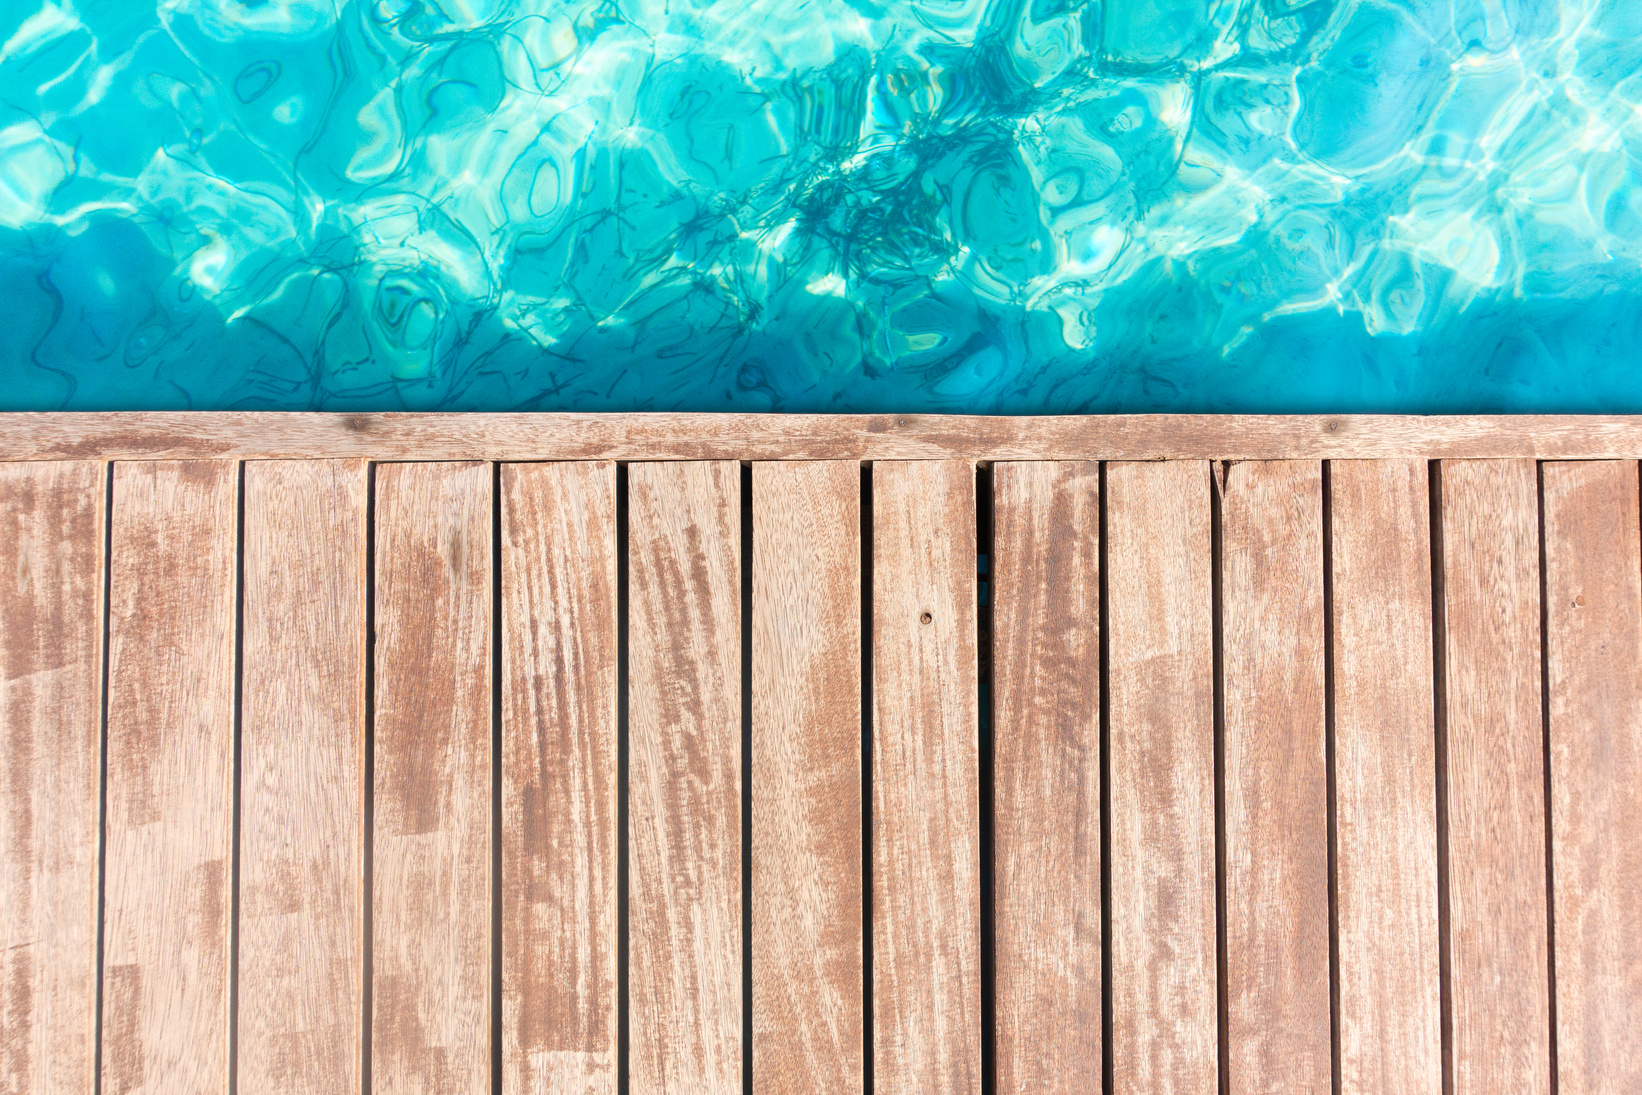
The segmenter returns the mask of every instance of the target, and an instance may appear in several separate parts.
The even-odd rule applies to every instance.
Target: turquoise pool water
[[[0,4],[0,407],[11,409],[277,408],[1087,411],[1642,411],[1642,0],[31,0]]]

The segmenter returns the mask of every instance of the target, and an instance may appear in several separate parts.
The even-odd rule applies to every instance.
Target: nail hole
[[[921,614],[920,618],[920,622],[927,625],[931,623],[933,618],[931,613],[926,611]]]

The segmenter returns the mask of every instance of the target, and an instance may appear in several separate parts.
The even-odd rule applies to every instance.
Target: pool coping
[[[1201,459],[1230,460],[1429,458],[1637,459],[1642,456],[1642,415],[1311,415],[1163,414],[1060,416],[984,416],[925,414],[823,414],[468,412],[166,412],[0,412],[0,461],[332,458],[518,461],[828,460],[967,459],[976,461],[1090,459],[1117,460]]]

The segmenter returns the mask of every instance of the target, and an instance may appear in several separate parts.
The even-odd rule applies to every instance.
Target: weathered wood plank
[[[0,413],[0,460],[246,457],[536,461],[545,460],[831,460],[957,459],[972,460],[1260,460],[1422,457],[1584,459],[1642,456],[1642,416],[1142,415],[1036,416],[744,414],[408,413],[359,414],[255,412]]]
[[[90,1095],[94,1087],[93,1042],[96,983],[97,868],[100,782],[105,465],[94,463],[0,465],[0,1026],[0,1092],[48,1095]]]
[[[1224,821],[1229,1083],[1233,1095],[1328,1093],[1332,1081],[1324,627],[1322,474],[1316,462],[1233,463],[1224,469],[1222,496],[1222,623],[1224,726]]]
[[[1107,473],[1110,856],[1113,1076],[1118,1095],[1212,1092],[1218,1083],[1211,506],[1209,468],[1203,461],[1108,465]]]
[[[631,465],[629,469],[629,930],[630,1086],[634,1095],[669,1092],[727,1095],[740,1092],[742,1076],[740,753],[741,722],[740,469],[734,462]]]
[[[860,468],[853,462],[756,463],[753,468],[752,637],[752,872],[753,1090],[769,1095],[846,1095],[863,1090],[863,1012],[860,561]]]
[[[1444,688],[1449,979],[1451,1038],[1449,1090],[1454,1095],[1485,1095],[1507,1091],[1535,1095],[1550,1091],[1548,950],[1544,810],[1544,749],[1541,695],[1539,524],[1536,464],[1526,461],[1443,462],[1440,469],[1444,624]]]
[[[244,470],[244,569],[241,751],[238,1090],[244,1095],[343,1095],[360,1090],[362,995],[367,471],[363,461],[249,461]]]
[[[604,463],[504,465],[501,472],[503,515],[502,590],[504,676],[502,741],[503,1095],[613,1095],[616,1089],[617,1001],[617,565],[615,464]]]
[[[485,464],[382,464],[377,470],[375,525],[375,681],[372,1086],[376,1095],[466,1093],[487,1089],[490,1082],[489,966],[491,798],[492,468]]]
[[[873,467],[873,575],[872,886],[875,1084],[878,1090],[976,1095],[981,1091],[977,618],[975,473],[968,462],[891,462]]]
[[[223,1090],[227,1082],[236,564],[238,466],[230,462],[115,464],[111,534],[102,1075],[102,1091],[161,1093]]]
[[[1642,832],[1642,588],[1637,465],[1627,462],[1589,465],[1546,464],[1543,471],[1555,961],[1557,1086],[1560,1095],[1601,1095],[1642,1090]]]
[[[1331,464],[1332,590],[1335,711],[1336,895],[1341,1095],[1435,1095],[1441,1088],[1435,748],[1428,463],[1424,461],[1339,461]]]
[[[1100,1090],[1103,1067],[1100,684],[1100,504],[1098,463],[999,463],[993,468],[994,536],[992,564],[993,650],[995,1016],[998,1091],[1007,1095],[1071,1095]]]

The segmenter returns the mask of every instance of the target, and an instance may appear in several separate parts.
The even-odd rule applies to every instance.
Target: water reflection
[[[10,328],[0,347],[4,408],[478,408],[1069,411],[1073,410],[1642,410],[1642,378],[1629,359],[1642,329],[1642,10],[1634,0],[235,0],[19,1],[0,10],[0,290]]]

